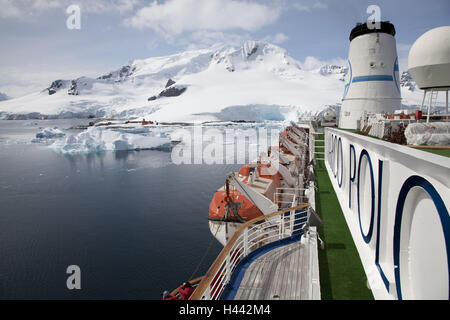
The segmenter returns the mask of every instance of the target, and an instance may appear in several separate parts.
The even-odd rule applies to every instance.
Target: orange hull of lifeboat
[[[237,190],[230,190],[229,194],[231,201],[240,203],[240,207],[238,211],[239,218],[229,213],[227,218],[226,208],[227,200],[226,202],[227,195],[225,187],[221,187],[214,195],[209,208],[209,219],[216,221],[225,221],[242,222],[242,220],[249,221],[264,214],[247,198]],[[277,188],[281,187],[281,175],[277,172],[272,175],[268,175],[260,168],[269,168],[270,164],[263,163],[257,168],[252,167],[248,164],[244,165],[238,172],[239,176],[244,178],[243,182],[247,184],[249,176],[251,171],[257,169],[260,178],[273,180],[274,186],[270,191],[269,189],[270,194],[263,194],[270,199],[273,199],[273,195]]]
[[[249,221],[264,214],[249,200],[238,191],[236,190],[230,190],[230,196],[232,201],[241,203],[241,207],[238,211],[239,216],[244,220]],[[226,205],[225,199],[226,197],[226,190],[220,191],[220,190],[215,193],[213,198],[210,204],[209,211],[209,220],[223,220],[226,215],[225,207]],[[230,216],[227,221],[231,221],[240,222],[238,217]]]

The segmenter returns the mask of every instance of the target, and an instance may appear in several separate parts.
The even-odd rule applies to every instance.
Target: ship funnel
[[[399,73],[396,43],[394,36],[396,32],[394,25],[388,22],[380,22],[380,29],[369,29],[367,24],[359,24],[351,31],[347,73],[345,77],[345,87],[339,122],[339,128],[348,129],[357,129],[359,121],[364,112],[377,113],[392,113],[401,107],[401,97],[399,81]]]

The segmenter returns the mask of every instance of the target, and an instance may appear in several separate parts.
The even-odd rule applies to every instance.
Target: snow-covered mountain
[[[0,93],[0,101],[3,101],[11,99],[5,94],[1,92]]]
[[[418,89],[415,82],[412,77],[408,71],[404,71],[401,76],[400,79],[400,85],[408,90],[413,92],[417,90]]]
[[[208,49],[189,51],[167,56],[134,61],[110,73],[94,79],[86,77],[70,80],[56,80],[45,89],[39,92],[0,103],[0,117],[12,119],[31,118],[78,117],[143,118],[164,122],[198,122],[222,120],[272,120],[295,119],[301,113],[315,114],[330,105],[339,105],[344,89],[343,77],[346,71],[343,66],[325,65],[317,70],[306,70],[281,47],[262,41],[248,41],[240,48],[223,45],[216,45]],[[411,92],[415,98],[417,93]]]
[[[323,66],[319,69],[320,74],[325,76],[332,75],[338,75],[340,81],[345,81],[345,75],[347,72],[348,68],[346,67],[328,64]]]

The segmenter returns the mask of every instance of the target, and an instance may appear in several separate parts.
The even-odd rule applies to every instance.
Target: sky
[[[367,13],[367,9],[371,4],[380,7],[381,21],[390,20],[395,26],[400,69],[407,70],[407,58],[410,47],[419,36],[433,28],[450,24],[450,0],[390,0],[384,1],[346,0],[120,0],[0,0],[0,91],[11,97],[17,97],[45,89],[55,79],[74,79],[82,76],[97,77],[118,69],[133,60],[168,55],[183,51],[209,47],[217,43],[226,43],[237,47],[247,40],[264,40],[285,48],[291,56],[301,62],[306,69],[325,63],[344,64],[348,56],[350,30],[359,22],[366,22],[371,13]],[[79,26],[76,19],[74,7],[79,9]]]

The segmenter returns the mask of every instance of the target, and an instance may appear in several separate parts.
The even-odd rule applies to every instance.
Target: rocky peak
[[[173,85],[177,83],[174,81],[175,80],[169,79],[165,87],[166,88],[168,88]]]
[[[11,99],[5,94],[0,92],[0,101],[3,101]]]
[[[44,90],[47,90],[49,95],[53,95],[54,94],[58,91],[67,87],[69,81],[65,80],[56,80],[51,83],[50,87],[49,87]]]
[[[340,74],[344,74],[347,72],[347,68],[342,66],[335,65],[331,65],[327,64],[327,65],[322,66],[319,71],[321,75]]]
[[[406,88],[410,91],[414,92],[416,88],[416,84],[414,80],[408,71],[404,71],[401,76],[400,81],[400,83],[401,87],[405,87]]]
[[[106,82],[122,82],[127,80],[136,71],[136,67],[131,65],[128,65],[124,66],[118,70],[109,73],[109,74],[98,77],[97,80],[103,80]]]
[[[343,66],[334,65],[330,65],[328,64],[323,66],[319,69],[319,73],[324,76],[337,75],[339,76],[339,80],[344,81],[345,81],[345,76],[348,70],[348,68]]]

